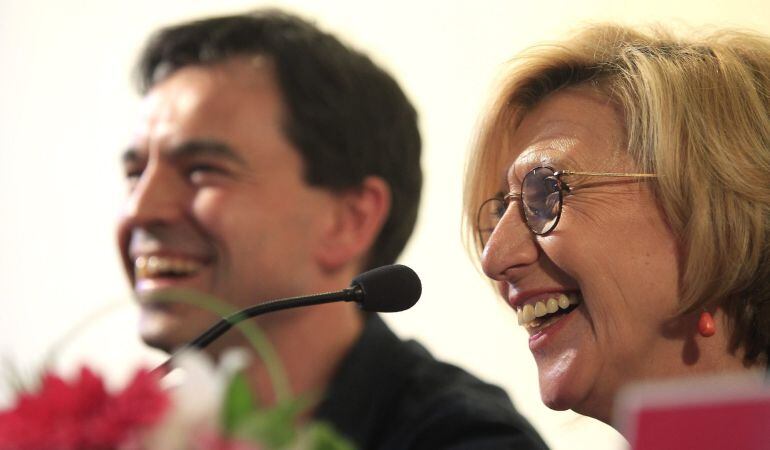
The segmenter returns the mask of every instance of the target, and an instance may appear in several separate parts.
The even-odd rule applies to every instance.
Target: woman
[[[529,346],[537,362],[542,400],[552,409],[571,409],[609,423],[615,394],[628,382],[701,374],[750,371],[765,368],[770,344],[770,40],[747,33],[723,32],[684,41],[660,30],[646,34],[618,26],[595,26],[558,45],[539,47],[514,60],[514,67],[485,123],[468,168],[465,204],[466,231],[480,249],[481,265],[530,334]]]

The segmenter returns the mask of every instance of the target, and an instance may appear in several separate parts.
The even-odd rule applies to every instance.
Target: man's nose
[[[529,229],[518,209],[517,205],[512,204],[498,223],[490,236],[482,253],[481,259],[482,269],[489,278],[499,281],[510,281],[510,277],[516,270],[537,262],[539,255],[539,250],[534,235]]]
[[[130,194],[124,209],[124,219],[131,221],[134,226],[145,226],[157,224],[167,224],[179,220],[185,213],[185,201],[188,189],[184,182],[173,169],[162,163],[150,163],[141,174]]]

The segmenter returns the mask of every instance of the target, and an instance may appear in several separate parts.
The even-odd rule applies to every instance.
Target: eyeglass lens
[[[561,210],[562,192],[561,182],[555,175],[553,169],[545,167],[538,167],[527,174],[524,178],[522,184],[522,200],[525,218],[531,230],[537,234],[545,234],[554,228],[559,219]]]
[[[479,210],[477,220],[477,228],[481,245],[485,246],[494,230],[502,217],[505,213],[507,205],[503,199],[499,197],[495,197],[487,200],[482,204]]]
[[[561,182],[555,174],[553,169],[546,167],[539,167],[527,173],[522,182],[521,191],[521,199],[524,218],[532,232],[539,235],[546,234],[554,229],[560,218],[563,186]],[[492,233],[507,210],[508,202],[499,197],[495,197],[488,200],[482,204],[479,210],[477,220],[477,227],[481,244],[485,246]]]

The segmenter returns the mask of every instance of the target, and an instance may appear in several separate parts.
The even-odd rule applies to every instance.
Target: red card
[[[617,425],[631,445],[631,450],[681,450],[685,449],[708,450],[770,450],[770,387],[757,377],[722,377],[718,378],[692,379],[634,386],[622,392],[616,405]]]

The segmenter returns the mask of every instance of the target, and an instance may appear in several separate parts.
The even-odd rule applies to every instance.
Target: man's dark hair
[[[145,94],[159,81],[185,66],[215,64],[233,57],[262,55],[272,61],[287,111],[283,126],[288,139],[300,152],[304,160],[306,181],[311,185],[337,190],[350,189],[360,185],[365,177],[372,175],[381,176],[390,186],[392,200],[391,211],[368,257],[364,269],[393,263],[404,248],[416,222],[422,179],[420,164],[421,145],[416,112],[395,80],[372,62],[368,57],[346,46],[333,36],[302,19],[276,10],[266,10],[252,13],[205,19],[161,29],[151,37],[138,62],[137,75],[140,93]]]

